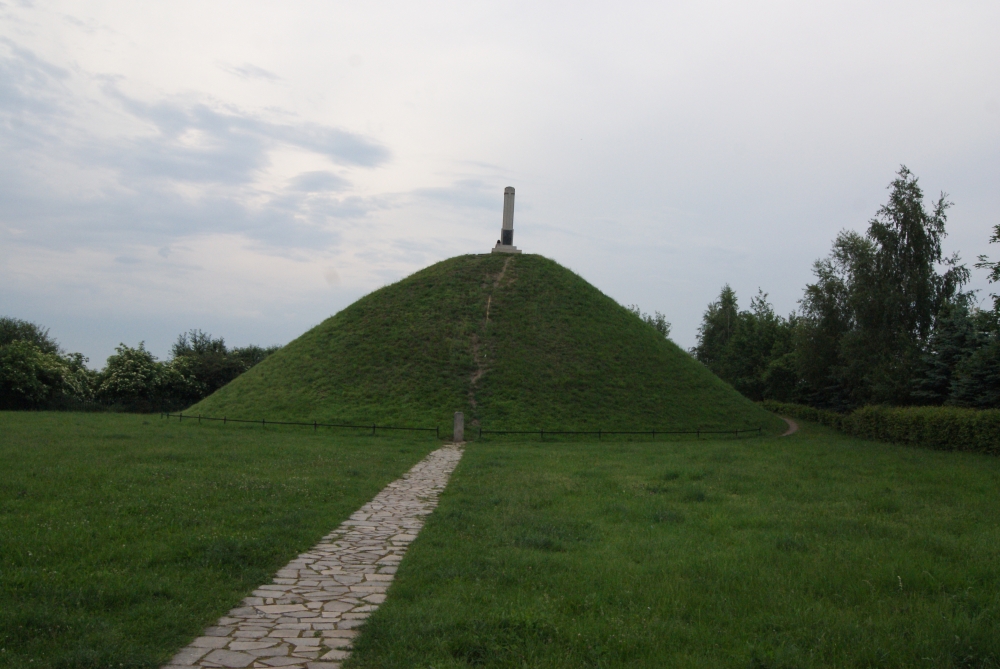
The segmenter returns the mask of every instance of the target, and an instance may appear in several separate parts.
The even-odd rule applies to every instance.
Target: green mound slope
[[[372,293],[317,326],[188,411],[232,418],[300,420],[450,428],[453,411],[465,411],[468,422],[489,429],[731,429],[763,426],[768,432],[783,429],[783,422],[746,399],[641,320],[569,270],[541,256],[468,255],[449,259]]]

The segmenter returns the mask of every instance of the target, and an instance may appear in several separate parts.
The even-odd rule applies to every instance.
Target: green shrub
[[[227,348],[223,337],[215,338],[199,329],[194,329],[180,335],[171,350],[173,359],[167,365],[178,373],[163,397],[164,401],[172,402],[178,408],[187,407],[212,394],[277,350],[278,346],[264,347],[249,345],[245,347]]]
[[[0,410],[31,410],[74,407],[92,400],[95,374],[86,368],[87,358],[78,353],[64,353],[57,343],[48,333],[48,329],[27,321],[5,316],[0,318]]]
[[[138,348],[133,348],[121,343],[116,349],[116,353],[108,358],[105,369],[99,375],[96,394],[98,399],[107,406],[127,411],[148,412],[159,410],[175,410],[186,405],[190,396],[198,394],[199,383],[190,374],[189,365],[183,360],[167,363],[159,362],[144,346],[144,342],[140,342]]]
[[[8,345],[0,347],[0,408],[28,408],[40,405],[49,400],[59,380],[58,357],[54,354],[43,353],[38,347],[27,341],[15,341]]]
[[[228,349],[222,338],[216,339],[198,329],[180,336],[172,348],[173,360],[160,363],[141,343],[135,348],[121,344],[107,361],[105,369],[99,372],[86,368],[88,359],[79,353],[65,353],[44,327],[17,318],[2,316],[0,320],[0,410],[103,410],[149,412],[160,410],[172,411],[182,409],[204,398],[277,350],[279,346],[263,347],[252,345]]]
[[[15,340],[5,345],[0,345],[0,410],[50,408],[73,402],[86,402],[92,397],[93,374],[84,366],[85,358],[77,353],[65,355],[44,350],[30,340]]]
[[[1000,455],[1000,409],[979,410],[953,407],[897,407],[867,406],[845,414],[794,404],[766,401],[762,405],[773,412],[820,423],[855,436],[944,450],[973,451]]]

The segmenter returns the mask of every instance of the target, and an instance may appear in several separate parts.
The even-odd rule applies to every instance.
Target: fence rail
[[[161,418],[178,418],[181,423],[184,419],[201,421],[203,420],[220,422],[224,424],[233,423],[259,424],[263,427],[275,425],[310,426],[316,431],[319,427],[332,428],[363,429],[372,431],[372,435],[376,435],[376,430],[394,430],[401,431],[434,432],[436,437],[440,438],[439,427],[427,428],[391,426],[378,425],[374,423],[367,425],[337,424],[321,423],[317,421],[309,422],[279,421],[262,419],[260,420],[217,418],[198,415],[194,416],[190,415],[166,413],[161,413]]]
[[[762,427],[725,430],[709,430],[705,429],[687,430],[585,430],[581,431],[565,430],[489,430],[477,427],[479,439],[486,435],[538,435],[542,441],[546,435],[596,435],[600,441],[606,435],[650,435],[654,441],[657,435],[694,435],[698,436],[715,434],[722,435],[734,434],[737,438],[742,434],[754,434],[758,436],[762,435]],[[263,427],[270,425],[302,426],[313,427],[315,432],[319,427],[330,428],[355,429],[371,430],[371,434],[375,435],[378,430],[424,432],[432,432],[440,439],[440,427],[427,428],[417,427],[385,426],[373,423],[368,425],[321,423],[317,421],[309,422],[281,421],[262,419],[258,420],[222,418],[164,412],[162,418],[176,418],[181,422],[185,419],[199,421],[212,421],[226,423],[259,424]]]
[[[587,431],[552,430],[494,430],[478,429],[480,439],[483,435],[496,434],[502,435],[513,434],[538,434],[543,441],[546,434],[551,435],[597,435],[599,440],[605,435],[650,435],[655,440],[657,434],[662,435],[693,434],[699,437],[704,434],[733,434],[738,438],[741,433],[747,434],[753,433],[760,437],[762,433],[762,427],[750,428],[727,430],[706,430],[702,429],[690,430],[658,430],[624,431],[595,430]]]

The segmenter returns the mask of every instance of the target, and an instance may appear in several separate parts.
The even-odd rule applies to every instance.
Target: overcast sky
[[[161,358],[179,333],[198,327],[235,345],[285,343],[363,295],[448,256],[489,251],[499,234],[504,186],[516,187],[515,244],[571,268],[619,302],[665,313],[679,345],[692,347],[704,308],[728,281],[745,306],[760,287],[782,314],[795,309],[816,259],[827,254],[838,230],[865,230],[901,163],[913,170],[930,199],[945,190],[952,201],[945,248],[972,264],[980,253],[1000,258],[1000,246],[987,244],[1000,207],[1000,2],[945,2],[455,2],[60,2],[0,2],[0,313],[47,325],[66,350],[83,352],[98,369],[119,342],[144,342]],[[973,270],[973,287],[989,293],[984,270]]]

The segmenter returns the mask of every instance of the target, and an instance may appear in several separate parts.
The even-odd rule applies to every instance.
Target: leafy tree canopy
[[[994,295],[994,311],[978,310],[973,294],[961,291],[971,275],[956,255],[945,257],[942,247],[949,204],[944,193],[927,209],[916,177],[903,165],[889,186],[889,201],[879,208],[864,234],[846,230],[837,235],[829,255],[813,264],[815,281],[806,286],[799,314],[783,319],[774,314],[763,293],[754,298],[748,311],[739,311],[734,291],[727,285],[705,311],[694,356],[748,397],[803,402],[822,408],[846,410],[867,404],[947,404],[982,408],[1000,406],[1000,296]],[[978,267],[989,269],[991,281],[1000,282],[1000,264],[980,255]],[[996,227],[990,242],[1000,242],[1000,225]]]
[[[698,333],[698,344],[692,352],[696,358],[751,400],[776,399],[787,401],[795,389],[794,361],[792,337],[797,317],[793,314],[786,319],[776,314],[763,291],[751,299],[750,310],[739,311],[737,295],[729,285],[724,285],[717,300],[708,306]]]
[[[912,395],[920,371],[922,350],[926,347],[939,314],[949,301],[961,298],[960,288],[969,280],[969,273],[956,256],[944,258],[941,244],[945,234],[946,212],[950,204],[943,193],[928,212],[916,177],[903,165],[890,185],[889,201],[878,210],[864,236],[848,231],[839,234],[829,257],[814,264],[815,283],[808,285],[801,303],[803,320],[799,346],[802,374],[811,400],[821,406],[844,408],[870,403],[907,404],[915,399]]]
[[[17,341],[29,342],[44,353],[56,354],[60,353],[60,348],[57,343],[49,334],[49,330],[33,323],[19,319],[5,316],[0,318],[0,346],[5,346]]]

